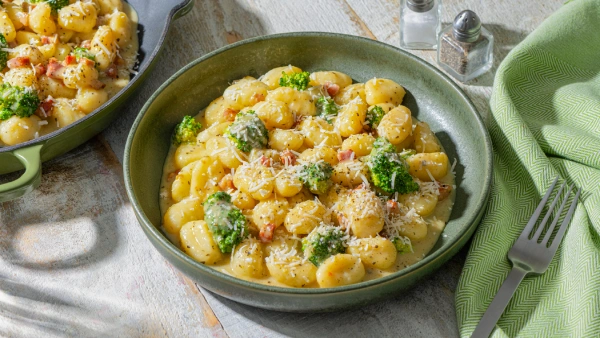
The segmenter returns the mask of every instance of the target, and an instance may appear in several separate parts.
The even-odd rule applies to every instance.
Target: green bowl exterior
[[[206,55],[183,68],[158,89],[142,109],[131,130],[125,150],[124,168],[126,189],[142,228],[154,246],[177,268],[207,289],[222,296],[245,304],[273,310],[300,312],[328,311],[358,306],[400,293],[416,283],[422,277],[436,270],[462,247],[475,231],[487,203],[492,175],[492,149],[490,139],[478,113],[468,98],[450,79],[428,63],[400,49],[372,40],[354,36],[328,33],[304,32],[265,36],[239,42]],[[169,148],[172,129],[184,115],[194,115],[222,93],[231,81],[247,75],[258,76],[272,68],[290,63],[309,71],[336,70],[347,73],[356,81],[363,82],[375,76],[390,78],[403,85],[408,90],[404,102],[418,118],[428,122],[444,146],[451,160],[456,157],[457,198],[450,221],[430,254],[414,265],[385,277],[338,288],[314,289],[281,288],[248,282],[219,272],[193,260],[168,240],[160,230],[161,218],[158,199],[163,165]]]
[[[140,80],[128,88],[127,92],[123,93],[118,99],[113,101],[99,112],[95,113],[88,118],[80,121],[71,128],[64,128],[58,135],[39,142],[34,142],[26,146],[28,147],[43,144],[41,155],[42,163],[71,150],[88,140],[106,128],[119,114],[120,110],[118,109],[136,89],[142,81]],[[23,169],[23,164],[9,151],[4,152],[0,152],[0,163],[3,163],[0,167],[0,174],[8,173]]]

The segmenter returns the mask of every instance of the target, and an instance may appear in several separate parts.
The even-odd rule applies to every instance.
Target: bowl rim
[[[340,293],[373,287],[377,285],[389,282],[395,279],[419,273],[433,263],[446,258],[447,254],[462,243],[465,236],[470,236],[479,224],[478,220],[484,212],[490,194],[493,168],[493,160],[491,139],[483,121],[478,111],[470,99],[458,85],[448,76],[438,69],[424,60],[399,48],[380,41],[358,36],[338,33],[319,32],[307,31],[272,34],[246,39],[217,49],[204,55],[188,64],[175,73],[156,90],[141,109],[132,126],[126,142],[123,165],[126,191],[140,224],[147,236],[152,235],[154,245],[160,245],[178,260],[218,279],[223,279],[227,282],[258,291],[283,294],[316,295]],[[214,269],[194,260],[171,242],[147,217],[133,192],[132,183],[130,177],[130,151],[139,126],[147,111],[159,95],[182,75],[198,64],[212,57],[240,46],[266,40],[293,38],[303,36],[336,38],[371,43],[395,52],[400,53],[432,71],[453,88],[468,105],[474,114],[477,127],[484,134],[485,160],[486,172],[484,178],[484,196],[477,201],[476,210],[465,223],[468,224],[457,235],[454,241],[430,254],[420,261],[406,268],[382,277],[349,285],[331,288],[298,288],[273,286],[247,281],[227,274]]]

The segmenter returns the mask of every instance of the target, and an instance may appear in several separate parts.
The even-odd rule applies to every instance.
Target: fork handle
[[[471,338],[488,338],[492,332],[495,326],[515,292],[517,288],[527,273],[527,272],[514,266],[510,272],[480,321],[472,334]]]

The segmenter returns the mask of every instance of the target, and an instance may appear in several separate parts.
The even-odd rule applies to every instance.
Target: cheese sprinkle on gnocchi
[[[0,13],[0,146],[10,146],[29,141],[67,126],[84,117],[101,106],[129,83],[137,58],[138,47],[137,32],[137,17],[132,8],[121,0],[13,0],[1,2]]]
[[[378,278],[402,269],[422,259],[436,243],[450,215],[454,198],[454,175],[441,145],[427,123],[413,117],[409,108],[401,106],[406,90],[394,81],[376,77],[363,83],[353,83],[351,76],[335,71],[306,72],[292,65],[273,69],[257,79],[249,76],[237,80],[195,117],[186,116],[174,131],[172,146],[165,164],[160,197],[164,232],[192,258],[213,268],[245,280],[282,287],[325,288],[347,285]]]

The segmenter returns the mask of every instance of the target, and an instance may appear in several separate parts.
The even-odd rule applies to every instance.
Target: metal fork
[[[550,206],[546,214],[540,223],[532,237],[530,236],[558,180],[557,176],[541,201],[521,234],[509,252],[508,257],[513,264],[512,269],[477,326],[471,337],[476,338],[488,338],[517,288],[525,276],[529,273],[540,274],[546,271],[563,237],[572,217],[580,195],[580,188],[577,192],[563,221],[549,247],[548,242],[557,224],[574,186],[570,186],[551,224],[540,243],[538,242],[547,222],[560,198],[567,182],[563,183]]]

